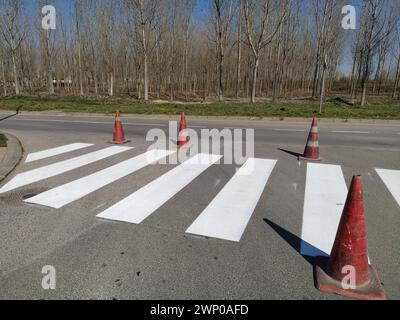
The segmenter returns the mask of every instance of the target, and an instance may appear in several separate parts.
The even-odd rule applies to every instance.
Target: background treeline
[[[257,99],[324,99],[328,93],[336,92],[364,105],[370,95],[380,95],[395,99],[399,99],[400,59],[400,0],[368,0],[354,1],[357,6],[357,30],[342,29],[342,7],[348,3],[343,0],[196,0],[72,0],[68,1],[24,0],[0,0],[0,90],[2,96],[36,94],[98,96],[128,95],[139,100],[174,100],[191,101],[247,99],[253,102]],[[42,30],[41,8],[48,3],[57,8],[57,30]],[[343,64],[349,65],[345,74]]]

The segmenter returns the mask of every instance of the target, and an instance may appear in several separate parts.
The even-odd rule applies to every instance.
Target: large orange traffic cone
[[[109,143],[116,144],[125,144],[130,142],[130,141],[125,139],[124,131],[123,128],[120,117],[120,111],[117,110],[115,116],[115,122],[113,140]]]
[[[302,156],[299,156],[299,160],[318,162],[322,161],[322,160],[319,156],[319,148],[318,129],[317,120],[314,116],[312,123],[311,129],[308,138],[304,153]]]
[[[372,300],[382,300],[386,299],[385,293],[383,289],[376,270],[369,264],[367,244],[366,225],[365,221],[363,197],[363,180],[361,176],[354,176],[349,191],[336,237],[328,263],[326,272],[320,267],[316,266],[316,285],[319,290],[330,293],[335,293],[352,298]],[[348,280],[352,278],[353,282]]]
[[[186,116],[184,112],[183,112],[181,116],[180,126],[177,144],[178,148],[180,148],[184,146],[188,143],[190,138],[189,138],[187,130],[187,125]]]

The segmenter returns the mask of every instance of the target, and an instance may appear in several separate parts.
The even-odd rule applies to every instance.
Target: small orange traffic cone
[[[190,138],[189,138],[187,130],[187,125],[186,116],[184,112],[181,115],[180,127],[179,132],[177,144],[178,148],[180,148],[184,146],[188,143]]]
[[[312,123],[311,129],[308,138],[304,153],[302,156],[299,156],[299,160],[318,162],[322,161],[322,160],[319,156],[319,151],[318,130],[317,121],[316,117],[314,117]]]
[[[376,270],[369,264],[367,244],[366,225],[365,221],[363,197],[363,180],[361,176],[354,176],[349,191],[336,237],[328,263],[326,273],[322,268],[317,266],[315,271],[317,288],[323,292],[334,293],[353,298],[368,300],[382,300],[386,299],[385,293],[383,289]],[[349,279],[347,273],[350,269],[350,275],[353,269],[353,280],[352,287],[347,287],[343,283]]]
[[[116,144],[125,144],[130,142],[130,141],[125,139],[124,131],[123,128],[120,117],[120,112],[121,111],[117,110],[115,116],[115,122],[113,140],[109,143]]]

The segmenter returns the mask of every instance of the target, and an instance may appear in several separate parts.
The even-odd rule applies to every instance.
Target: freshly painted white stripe
[[[201,214],[186,231],[187,233],[227,240],[239,242],[253,213],[271,174],[276,164],[277,160],[257,159],[251,158],[243,165],[221,191]]]
[[[333,133],[342,133],[357,134],[368,134],[371,132],[363,131],[330,131]]]
[[[165,174],[126,198],[98,215],[96,217],[107,219],[139,224],[150,215],[185,187],[193,180],[212,165],[222,158],[220,155],[198,154]]]
[[[308,163],[307,172],[305,194],[303,216],[301,254],[309,256],[330,255],[347,196],[347,188],[343,174],[340,166],[335,165],[315,164]]]
[[[34,153],[28,154],[28,155],[25,162],[28,163],[35,161],[40,160],[54,156],[66,153],[93,146],[93,144],[81,143],[74,143],[72,144],[71,144],[46,150]]]
[[[43,167],[22,173],[16,176],[8,183],[0,189],[0,193],[2,193],[27,185],[52,177],[56,176],[83,166],[132,149],[134,149],[131,147],[112,146],[107,148],[84,155],[74,158],[56,163]]]
[[[399,170],[398,170],[376,169],[377,172],[399,205],[400,207],[400,170]]]
[[[160,150],[151,150],[146,153],[130,159],[90,175],[50,190],[28,199],[24,202],[38,204],[59,209],[60,208],[74,201],[78,200],[95,191],[126,176],[139,170],[175,152],[174,151]]]

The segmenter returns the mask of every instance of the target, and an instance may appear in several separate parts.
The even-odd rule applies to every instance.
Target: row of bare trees
[[[399,99],[400,71],[400,30],[399,21],[400,5],[398,0],[363,0],[357,11],[357,30],[344,30],[342,26],[344,0],[106,0],[72,0],[68,8],[62,0],[37,0],[28,4],[23,0],[0,0],[0,83],[3,95],[48,93],[53,94],[98,95],[129,95],[138,99],[203,100],[215,98],[221,101],[227,99],[249,99],[254,102],[259,98],[283,99],[305,97],[325,99],[326,92],[339,89],[364,105],[368,94],[386,94]],[[50,4],[57,9],[57,30],[45,30],[41,27],[42,7]]]

